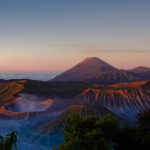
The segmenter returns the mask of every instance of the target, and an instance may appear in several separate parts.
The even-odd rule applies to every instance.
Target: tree
[[[65,142],[60,148],[57,149],[62,150],[108,150],[108,145],[107,145],[105,140],[104,139],[103,134],[99,126],[98,120],[94,117],[88,117],[84,118],[78,115],[74,114],[74,115],[69,116],[66,123],[64,136]]]
[[[3,136],[0,135],[0,150],[3,150],[3,145],[4,141],[3,140]]]
[[[11,149],[15,148],[15,150],[17,150],[17,143],[16,145],[17,141],[17,132],[15,131],[10,132],[12,133],[7,134],[7,137],[5,138],[2,136],[0,136],[0,150],[13,150]]]
[[[136,136],[137,128],[134,126],[129,125],[125,125],[123,126],[119,129],[117,134],[115,135],[116,139],[116,145],[114,149],[117,150],[131,150],[129,149],[136,150],[140,150],[139,142],[138,141]]]
[[[127,125],[126,125],[121,128],[120,129],[117,136],[116,143],[117,143],[116,146],[115,150],[125,150],[129,149],[144,150],[150,150],[150,118],[150,110],[144,112],[139,114],[137,117],[137,124],[135,126]]]
[[[149,134],[150,130],[150,110],[147,110],[142,113],[138,114],[137,118],[138,122],[137,122],[139,127],[143,130],[143,132],[147,133],[148,132]]]
[[[108,115],[101,120],[99,120],[94,117],[85,117],[85,118],[75,114],[70,116],[67,120],[64,131],[64,135],[65,143],[59,146],[57,150],[106,150],[110,149],[117,150],[128,150],[132,149],[139,150],[150,150],[150,110],[148,110],[138,115],[137,123],[136,125],[120,124],[117,119],[110,115]]]
[[[99,122],[99,128],[102,130],[104,138],[109,142],[113,142],[115,136],[113,135],[116,135],[120,127],[119,121],[114,117],[110,114],[106,116],[101,120]]]
[[[148,110],[144,111],[145,112],[139,114],[137,118],[138,118],[137,127],[137,131],[136,136],[139,144],[140,144],[139,148],[140,146],[140,150],[150,150],[150,110]]]

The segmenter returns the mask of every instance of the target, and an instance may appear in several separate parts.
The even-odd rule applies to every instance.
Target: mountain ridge
[[[137,67],[132,69],[129,71],[137,73],[146,72],[150,71],[150,68],[145,66],[139,66]]]
[[[102,60],[96,57],[90,57],[92,58],[88,58],[82,61],[70,69],[61,74],[57,76],[53,79],[50,81],[82,81],[93,78],[96,78],[105,73],[109,71],[115,71],[118,69],[116,68],[111,65],[110,65]]]
[[[112,82],[110,83],[117,82],[128,82],[144,80],[150,80],[150,68],[142,66],[140,66],[130,70],[118,69],[115,67],[114,67],[106,62],[96,57],[91,57],[85,59],[73,67],[68,70],[57,76],[51,80],[53,82],[58,81],[62,82],[69,81],[80,81],[84,82],[88,81],[89,82]]]

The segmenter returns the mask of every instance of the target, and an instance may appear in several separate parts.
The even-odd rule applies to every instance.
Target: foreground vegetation
[[[0,150],[17,150],[17,143],[16,145],[17,139],[17,135],[16,131],[12,131],[11,133],[7,134],[7,136],[6,137],[0,136]]]
[[[88,117],[84,118],[76,114],[71,114],[67,120],[64,130],[64,137],[65,143],[59,146],[57,149],[53,148],[53,150],[150,150],[150,111],[147,111],[137,116],[137,120],[138,120],[136,125],[132,126],[127,124],[126,125],[119,123],[117,119],[116,119],[110,115],[106,116],[103,120],[99,120],[94,117]]]
[[[67,120],[64,129],[64,144],[58,146],[58,148],[53,148],[53,150],[150,150],[150,111],[146,111],[143,113],[138,115],[137,120],[137,124],[133,126],[132,125],[124,124],[120,123],[117,119],[110,115],[108,115],[104,118],[101,120],[96,119],[96,118],[91,116],[89,117],[85,117],[85,118],[79,115],[75,114],[70,115]],[[17,150],[17,144],[16,146],[17,138],[17,134],[14,130],[13,132],[9,133],[6,137],[0,136],[0,150]]]

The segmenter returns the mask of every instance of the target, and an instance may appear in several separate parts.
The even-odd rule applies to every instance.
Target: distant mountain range
[[[63,73],[57,76],[53,79],[50,81],[62,81],[60,82],[69,81],[82,81],[107,82],[126,82],[135,81],[146,80],[150,80],[150,68],[142,66],[135,68],[131,70],[121,70],[116,68],[102,60],[96,57],[92,57],[84,60],[70,69]]]

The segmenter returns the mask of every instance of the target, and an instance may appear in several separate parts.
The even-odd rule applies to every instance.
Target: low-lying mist
[[[17,101],[11,104],[6,106],[6,110],[7,109],[14,112],[31,112],[44,111],[50,107],[51,107],[52,103],[53,105],[53,100],[51,99],[47,99],[44,97],[31,94],[20,94],[18,98],[15,100]]]

